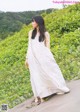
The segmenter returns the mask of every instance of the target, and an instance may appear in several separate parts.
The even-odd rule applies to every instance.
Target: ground
[[[80,80],[74,80],[76,81],[71,81],[67,83],[67,85],[70,89],[71,90],[70,93],[61,95],[54,95],[47,101],[37,106],[31,106],[31,101],[33,100],[33,96],[31,99],[29,99],[13,108],[7,111],[10,112],[80,112]]]

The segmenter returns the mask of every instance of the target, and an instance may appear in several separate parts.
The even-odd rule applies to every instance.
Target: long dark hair
[[[45,37],[45,34],[46,30],[44,20],[42,16],[36,16],[32,18],[32,21],[34,21],[38,24],[39,28],[40,35],[39,38],[39,42],[40,42],[44,41]],[[33,29],[32,33],[32,37],[30,38],[34,39],[37,33],[37,29],[35,29],[37,28]]]

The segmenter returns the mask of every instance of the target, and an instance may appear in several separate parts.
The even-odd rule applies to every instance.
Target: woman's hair
[[[32,18],[32,21],[34,21],[38,24],[39,28],[40,35],[39,38],[39,42],[44,41],[45,37],[46,28],[45,27],[44,18],[43,20],[42,16],[36,16]],[[37,29],[35,28],[32,32],[32,37],[30,38],[34,39],[37,33]]]

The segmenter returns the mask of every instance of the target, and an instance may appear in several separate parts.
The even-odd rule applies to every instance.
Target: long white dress
[[[30,79],[32,88],[34,95],[34,97],[37,97],[38,96],[42,98],[50,95],[57,92],[57,93],[60,92],[68,92],[70,91],[68,87],[67,87],[64,79],[60,69],[58,65],[55,60],[53,55],[49,48],[45,46],[44,41],[43,42],[39,42],[39,33],[37,33],[37,36],[36,34],[35,39],[31,39],[30,35],[29,37],[28,48],[26,55],[26,56],[28,59],[29,68],[30,74]],[[49,34],[48,32],[44,33],[47,34],[47,38],[51,39],[50,38]]]

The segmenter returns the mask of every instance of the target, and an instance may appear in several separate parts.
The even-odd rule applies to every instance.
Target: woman
[[[30,73],[30,78],[31,84],[35,99],[35,103],[36,101],[38,105],[39,104],[44,101],[44,97],[50,96],[51,94],[58,93],[56,94],[64,93],[68,93],[70,91],[68,87],[67,87],[64,79],[60,69],[56,62],[52,53],[50,50],[50,35],[48,31],[46,31],[45,25],[42,16],[35,16],[34,18],[33,16],[32,22],[33,30],[29,31],[29,37],[28,48],[26,56],[26,59],[25,63],[29,69]]]

